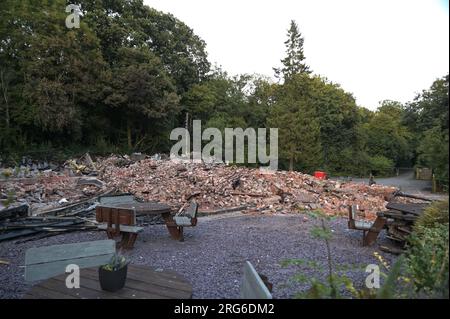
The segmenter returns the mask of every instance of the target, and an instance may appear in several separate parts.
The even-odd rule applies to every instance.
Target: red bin
[[[324,172],[320,171],[316,171],[314,174],[315,177],[319,179],[323,180],[327,179],[327,174]]]

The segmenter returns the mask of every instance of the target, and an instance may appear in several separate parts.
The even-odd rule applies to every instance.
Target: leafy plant
[[[102,266],[102,269],[109,271],[117,271],[121,269],[126,266],[129,262],[125,257],[121,255],[116,253],[111,259],[108,264]]]
[[[16,198],[16,194],[14,190],[9,190],[7,193],[7,198],[2,200],[0,200],[0,202],[3,206],[7,208],[12,204],[15,202]]]
[[[13,174],[13,171],[10,169],[6,169],[2,171],[2,174],[5,179],[6,179],[10,178]]]
[[[346,265],[334,266],[331,254],[330,240],[332,239],[332,232],[326,223],[335,218],[325,214],[319,210],[310,212],[306,212],[310,217],[320,221],[319,225],[313,226],[311,230],[311,235],[316,239],[324,241],[327,259],[327,264],[325,268],[315,261],[299,259],[292,259],[282,261],[281,265],[285,267],[291,265],[306,267],[314,269],[321,273],[326,273],[327,282],[322,282],[316,278],[305,275],[301,273],[295,275],[292,279],[297,282],[304,283],[309,283],[310,287],[306,292],[297,294],[295,298],[318,299],[329,298],[336,299],[343,298],[342,292],[346,291],[350,295],[359,296],[367,292],[360,292],[356,290],[351,279],[341,272],[352,269],[363,267],[357,265],[347,266]]]
[[[410,247],[406,255],[407,270],[413,281],[416,291],[430,297],[441,297],[448,298],[449,294],[449,223],[444,224],[440,224],[430,228],[419,226],[416,231],[409,239]]]
[[[416,231],[419,232],[425,228],[431,228],[441,224],[449,224],[449,201],[447,200],[445,201],[439,201],[435,202],[425,209],[424,213],[419,217],[415,224]]]
[[[316,270],[321,273],[327,272],[326,281],[322,281],[314,277],[304,275],[303,273],[296,274],[291,280],[301,283],[309,283],[309,289],[305,292],[299,293],[295,295],[296,298],[317,299],[328,299],[326,298],[338,299],[349,297],[360,299],[371,299],[410,298],[414,296],[411,292],[412,290],[413,280],[404,275],[405,263],[405,258],[400,257],[395,264],[391,267],[388,263],[379,253],[375,252],[374,255],[378,260],[383,269],[380,269],[380,276],[384,278],[384,282],[380,289],[368,288],[356,288],[352,279],[345,275],[344,272],[350,270],[356,270],[365,271],[365,265],[334,265],[331,254],[330,241],[332,238],[332,232],[326,222],[335,218],[328,216],[321,211],[314,211],[307,214],[312,218],[320,220],[319,226],[312,227],[311,234],[313,237],[324,241],[327,254],[327,267],[325,268],[315,261],[299,259],[291,259],[282,261],[281,266],[286,267],[292,265],[300,267],[305,267]]]

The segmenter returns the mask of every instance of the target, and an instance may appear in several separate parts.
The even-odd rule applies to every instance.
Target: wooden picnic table
[[[82,269],[80,271],[80,289],[71,289],[67,288],[65,282],[67,274],[60,275],[46,280],[34,286],[24,295],[24,299],[188,299],[192,298],[192,285],[176,272],[169,270],[155,270],[144,266],[128,265],[127,279],[124,288],[116,292],[103,291],[100,286],[99,280],[98,267]]]
[[[136,213],[138,216],[147,215],[156,215],[160,214],[164,216],[165,215],[169,214],[170,216],[171,210],[172,210],[170,206],[166,204],[155,202],[137,202],[135,203],[119,203],[112,205],[114,208],[135,209]]]
[[[161,203],[155,202],[137,202],[133,203],[120,203],[108,205],[107,206],[103,205],[101,206],[108,207],[128,209],[135,209],[137,216],[144,216],[161,215],[172,238],[176,240],[183,240],[183,227],[177,226],[171,214],[172,209],[169,205]]]

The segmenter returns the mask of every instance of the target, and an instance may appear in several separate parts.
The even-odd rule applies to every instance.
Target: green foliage
[[[367,122],[361,125],[360,133],[366,150],[368,155],[373,158],[375,166],[380,163],[381,169],[389,163],[382,159],[388,159],[392,162],[392,166],[396,165],[401,166],[411,166],[412,154],[412,150],[411,145],[412,135],[408,128],[402,122],[402,117],[404,110],[403,105],[397,102],[391,101],[383,101],[377,112],[374,113]]]
[[[325,221],[331,219],[320,210],[307,213],[310,217],[321,222],[320,226],[314,226],[311,230],[311,236],[319,240],[323,240],[326,245],[327,267],[324,267],[314,260],[296,259],[283,260],[280,266],[285,267],[293,266],[298,267],[301,271],[306,268],[316,271],[316,276],[305,275],[301,272],[294,275],[291,280],[298,283],[310,285],[308,289],[295,295],[296,298],[309,299],[339,299],[343,298],[372,299],[418,298],[429,297],[440,297],[448,298],[448,257],[449,242],[448,232],[448,203],[436,203],[426,211],[425,215],[430,215],[425,222],[421,220],[410,241],[411,246],[405,256],[400,256],[391,268],[379,253],[375,252],[374,256],[378,259],[380,264],[388,273],[381,271],[380,275],[385,278],[380,289],[356,288],[352,280],[344,273],[349,270],[365,272],[365,265],[345,265],[335,266],[332,260],[329,243],[332,238],[332,233]],[[326,280],[320,279],[325,274]],[[447,222],[446,224],[441,224],[442,220]],[[438,210],[445,210],[439,213]]]
[[[435,81],[429,90],[423,91],[413,102],[403,105],[394,101],[384,101],[376,113],[357,106],[353,96],[325,78],[313,75],[305,62],[304,39],[296,23],[291,21],[285,44],[287,52],[275,74],[284,80],[276,85],[265,77],[254,75],[229,76],[220,69],[211,70],[206,51],[206,44],[184,23],[172,15],[163,13],[144,5],[142,0],[79,0],[83,13],[80,29],[67,29],[64,24],[66,0],[26,0],[22,1],[4,0],[0,2],[2,16],[0,23],[0,146],[2,162],[12,163],[36,150],[36,154],[57,157],[89,149],[104,153],[118,151],[167,152],[172,144],[168,135],[173,128],[184,126],[187,112],[191,121],[199,118],[207,127],[279,128],[280,168],[296,169],[309,173],[321,168],[332,174],[365,176],[374,171],[384,175],[390,174],[393,166],[410,166],[417,164],[433,168],[437,178],[448,182],[448,75]]]
[[[441,225],[449,223],[449,200],[443,201],[437,201],[433,203],[428,207],[425,210],[420,216],[416,222],[415,221],[416,232],[420,232],[421,229],[432,228]]]
[[[286,49],[286,57],[281,60],[283,67],[279,69],[274,69],[275,73],[278,78],[282,77],[286,81],[290,80],[294,75],[301,74],[310,73],[309,68],[304,62],[305,58],[303,46],[304,46],[304,40],[299,30],[297,23],[293,20],[291,20],[290,28],[287,33],[288,38],[285,43]]]
[[[192,86],[206,79],[210,63],[206,60],[205,43],[193,33],[191,29],[174,17],[144,6],[142,0],[92,1],[78,1],[84,11],[79,29],[68,29],[64,26],[66,1],[26,0],[21,2],[6,0],[0,3],[2,15],[0,31],[0,146],[3,158],[18,157],[31,149],[51,142],[54,148],[76,148],[81,145],[89,148],[95,146],[99,138],[118,148],[167,150],[168,131],[177,125],[181,108],[179,104],[180,96]],[[164,143],[159,139],[164,134]]]
[[[11,190],[7,192],[7,198],[3,200],[1,200],[1,204],[5,207],[7,208],[12,204],[16,202],[16,192],[15,194],[14,190]]]
[[[416,291],[430,297],[448,298],[449,294],[449,223],[444,224],[436,224],[436,226],[430,228],[424,227],[419,227],[410,239],[410,247],[407,254],[407,259],[408,271],[414,283]]]
[[[387,176],[393,173],[395,165],[393,160],[380,155],[370,158],[370,161],[369,166],[371,171],[376,175]]]
[[[311,98],[309,93],[316,82],[308,74],[297,74],[282,86],[278,86],[275,92],[275,100],[267,120],[269,127],[279,128],[279,150],[281,158],[289,161],[289,169],[293,171],[295,162],[297,164],[297,168],[306,172],[311,172],[322,164],[322,148],[320,138],[320,124],[316,114],[316,109],[310,104]]]
[[[419,166],[432,168],[437,178],[445,180],[448,182],[449,176],[448,177],[449,165],[449,136],[441,131],[437,125],[423,133],[423,137],[417,149],[418,155],[418,164]]]
[[[108,264],[102,266],[102,268],[108,271],[117,271],[121,269],[127,265],[129,263],[125,257],[117,253],[113,255]]]
[[[433,169],[437,178],[444,181],[448,184],[449,176],[449,151],[448,147],[449,143],[449,99],[448,95],[449,83],[449,74],[435,81],[429,89],[424,91],[416,97],[414,101],[408,104],[403,115],[403,122],[415,133],[414,144],[417,155],[417,164]]]
[[[398,298],[401,291],[403,291],[398,287],[400,286],[405,290],[404,286],[401,286],[403,283],[402,271],[404,263],[403,257],[401,255],[396,261],[392,267],[389,271],[388,275],[383,274],[386,277],[384,283],[380,288],[374,295],[375,298],[380,299],[394,299]]]

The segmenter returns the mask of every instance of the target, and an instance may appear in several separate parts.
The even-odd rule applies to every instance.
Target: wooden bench
[[[98,225],[98,229],[106,231],[108,238],[112,239],[121,235],[122,238],[119,244],[120,247],[126,249],[132,249],[139,233],[145,228],[136,226],[136,213],[135,209],[118,208],[103,206],[96,206],[96,221],[103,224]]]
[[[114,240],[102,240],[100,241],[95,241],[71,244],[57,245],[28,249],[25,254],[25,277],[26,281],[36,281],[50,278],[65,273],[67,265],[74,264],[81,268],[79,269],[100,266],[108,263],[116,251]]]
[[[246,261],[244,268],[244,272],[241,286],[240,297],[243,299],[272,299],[271,293],[261,277],[256,271],[253,266],[249,261]]]
[[[192,201],[187,209],[181,209],[179,213],[177,213],[174,217],[166,216],[165,221],[167,227],[172,237],[181,241],[184,241],[184,227],[193,227],[197,225],[197,221],[198,205],[195,201]]]
[[[198,205],[197,203],[193,201],[187,209],[182,211],[174,216],[174,220],[177,225],[179,226],[188,227],[192,227],[196,226],[197,222]]]
[[[349,206],[349,215],[348,228],[351,229],[363,231],[363,246],[369,246],[373,244],[377,239],[378,235],[386,224],[386,219],[381,217],[377,217],[377,219],[373,223],[365,221],[360,221],[356,220],[356,214],[358,210],[358,205]]]

